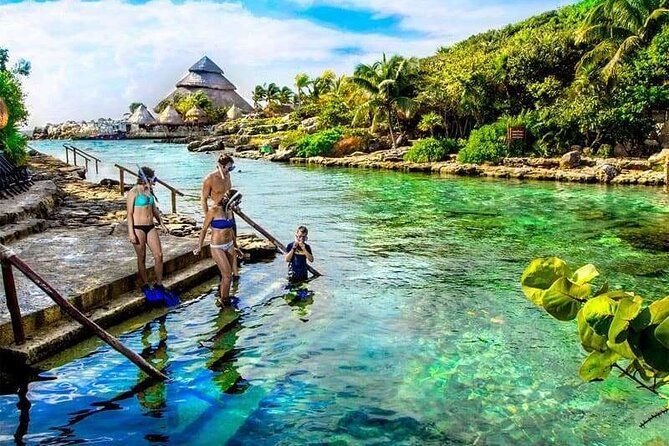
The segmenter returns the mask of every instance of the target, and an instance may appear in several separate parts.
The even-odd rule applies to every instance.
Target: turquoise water
[[[283,290],[285,267],[282,261],[245,266],[236,294],[236,311],[218,311],[209,292],[122,336],[123,342],[165,367],[172,381],[148,387],[134,367],[104,345],[80,352],[83,356],[43,373],[58,379],[29,383],[25,398],[32,406],[21,414],[16,393],[0,397],[0,441],[11,442],[18,428],[27,443],[66,444],[85,442],[108,444],[489,444],[632,445],[663,444],[669,433],[666,416],[640,430],[637,425],[663,403],[621,379],[585,385],[576,375],[583,353],[579,350],[575,325],[555,321],[523,299],[517,280],[530,258],[554,254],[576,263],[594,262],[615,286],[625,286],[653,299],[668,294],[669,199],[658,189],[434,177],[390,172],[310,168],[238,160],[232,182],[245,194],[243,209],[287,242],[296,224],[307,224],[318,268],[326,274],[309,285],[313,295],[304,302],[296,302]],[[197,193],[201,176],[214,164],[214,155],[188,153],[183,146],[132,142],[82,144],[106,160],[132,165],[143,160],[155,167],[160,177],[190,193]],[[63,156],[57,142],[35,143],[41,150]],[[183,209],[195,213],[198,200],[183,201]]]

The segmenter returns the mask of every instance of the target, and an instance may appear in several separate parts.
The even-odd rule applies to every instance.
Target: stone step
[[[43,181],[36,181],[28,191],[10,199],[4,199],[0,200],[0,227],[9,224],[31,218],[45,218],[55,207],[59,199],[59,192],[58,188],[54,182],[49,180]]]
[[[47,230],[48,224],[46,220],[37,218],[30,218],[32,219],[23,220],[8,224],[0,227],[0,244],[6,244],[20,239],[29,235]]]
[[[23,345],[17,346],[13,344],[0,348],[0,358],[11,361],[16,365],[32,365],[92,335],[92,333],[77,322],[67,319],[56,325],[47,326],[35,331]],[[137,290],[133,290],[123,294],[106,305],[85,313],[88,317],[103,327],[109,327],[144,311],[150,308],[146,303],[143,293]],[[213,260],[209,258],[205,258],[175,273],[164,281],[165,286],[171,290],[178,292],[182,292],[199,284],[215,276],[218,270]]]
[[[65,296],[71,303],[81,311],[85,313],[110,304],[124,294],[137,288],[137,274],[134,266],[125,274],[119,275],[114,279],[90,288],[77,295]],[[44,327],[53,326],[69,318],[55,303],[48,306],[29,313],[22,313],[22,321],[26,336],[30,336]],[[164,260],[164,275],[165,279],[187,268],[195,262],[191,250],[182,250],[177,254]],[[13,341],[13,334],[10,320],[0,324],[0,347],[10,345]],[[205,246],[200,256],[201,260],[209,257],[208,246]],[[152,266],[147,271],[150,281],[154,276]],[[15,275],[21,274],[15,270]]]

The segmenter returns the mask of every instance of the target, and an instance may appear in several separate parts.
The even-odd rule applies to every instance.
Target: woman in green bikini
[[[163,266],[163,255],[159,236],[154,223],[154,217],[163,231],[167,233],[168,231],[163,222],[159,211],[156,205],[156,200],[152,188],[156,181],[155,171],[148,167],[140,167],[138,174],[137,185],[127,193],[127,207],[128,237],[134,248],[137,255],[138,275],[142,284],[141,288],[148,301],[161,301],[171,294],[162,286]],[[153,255],[156,280],[153,288],[149,286],[146,268],[146,248],[147,244]]]

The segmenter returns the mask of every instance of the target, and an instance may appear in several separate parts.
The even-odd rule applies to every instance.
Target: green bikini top
[[[146,195],[141,193],[137,193],[134,200],[134,206],[137,207],[154,206],[155,202],[153,195]]]

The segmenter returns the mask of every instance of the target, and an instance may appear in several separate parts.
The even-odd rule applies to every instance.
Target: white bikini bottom
[[[231,241],[226,243],[217,245],[215,244],[210,244],[210,248],[221,249],[219,250],[227,251],[234,245],[234,241]]]

